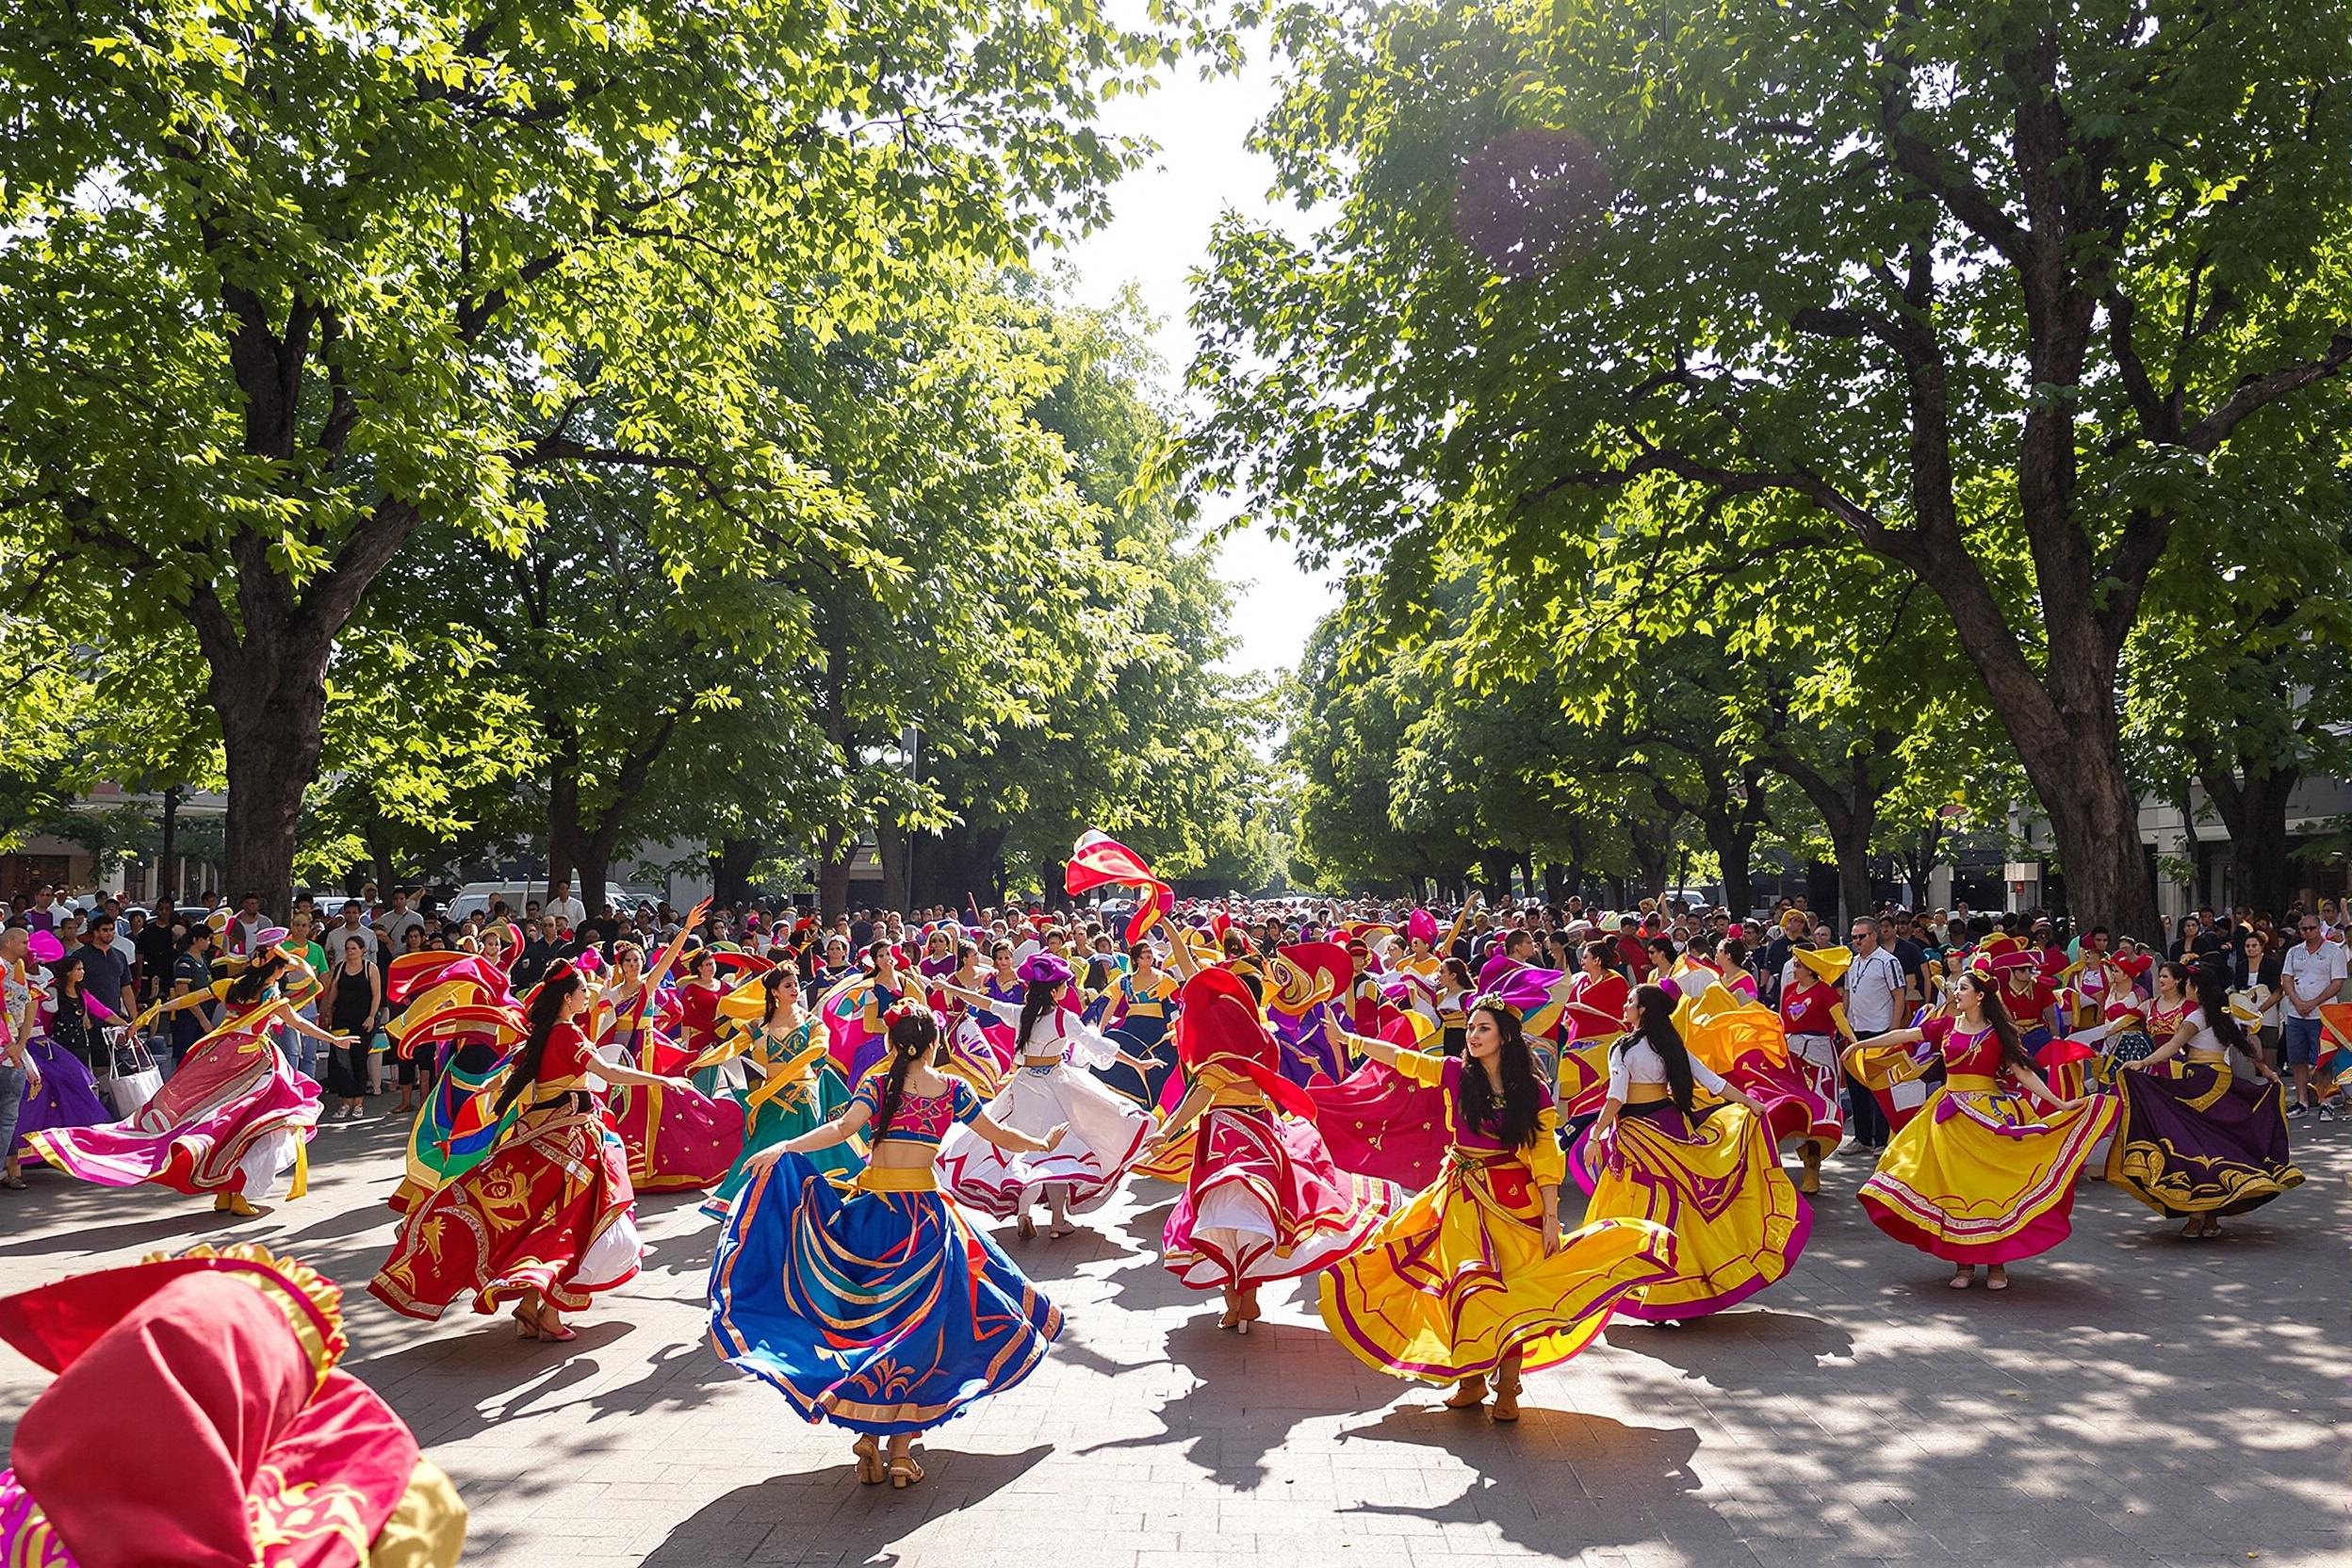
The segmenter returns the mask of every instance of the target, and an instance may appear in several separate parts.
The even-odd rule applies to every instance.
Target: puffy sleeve
[[[959,1078],[950,1079],[952,1099],[952,1117],[957,1124],[969,1124],[978,1119],[985,1110],[985,1104],[976,1091],[970,1084]]]
[[[1689,1061],[1694,1083],[1715,1096],[1723,1097],[1728,1087],[1727,1082],[1723,1076],[1695,1054],[1690,1054]]]
[[[1106,1036],[1076,1015],[1064,1014],[1061,1036],[1069,1056],[1077,1065],[1090,1069],[1108,1068],[1117,1061],[1119,1047]]]
[[[1628,1099],[1629,1078],[1627,1060],[1630,1048],[1621,1049],[1612,1048],[1608,1055],[1609,1067],[1606,1099],[1622,1103]]]
[[[867,1110],[870,1119],[879,1119],[879,1087],[883,1075],[878,1073],[869,1073],[859,1085],[850,1100],[850,1107],[861,1105]]]
[[[1445,1087],[1446,1069],[1450,1059],[1441,1054],[1413,1050],[1399,1049],[1394,1066],[1394,1070],[1414,1083],[1432,1088]]]
[[[988,1011],[1006,1025],[1019,1026],[1023,1004],[1019,1001],[1004,1001],[990,997],[985,1004]]]
[[[1547,1103],[1540,1113],[1535,1141],[1525,1156],[1532,1179],[1537,1186],[1557,1186],[1562,1184],[1566,1173],[1566,1156],[1559,1136],[1559,1119],[1557,1108]]]

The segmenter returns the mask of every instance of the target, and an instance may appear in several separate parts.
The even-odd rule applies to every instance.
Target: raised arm
[[[648,1001],[661,985],[683,950],[688,939],[701,925],[711,901],[706,898],[694,906],[678,932],[662,951],[653,966],[646,972],[643,982],[645,994]]]
[[[745,1169],[764,1171],[774,1167],[785,1153],[802,1154],[834,1147],[853,1137],[868,1124],[873,1114],[869,1105],[863,1099],[853,1102],[841,1115],[810,1132],[751,1155],[745,1161]]]

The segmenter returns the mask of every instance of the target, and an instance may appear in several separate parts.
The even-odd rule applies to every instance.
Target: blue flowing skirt
[[[999,1248],[937,1192],[841,1192],[808,1158],[789,1153],[743,1189],[727,1217],[714,1253],[709,1288],[713,1343],[727,1364],[777,1388],[805,1418],[879,1435],[923,1431],[954,1417],[975,1400],[1016,1384],[1033,1371],[1061,1331],[1061,1315]]]

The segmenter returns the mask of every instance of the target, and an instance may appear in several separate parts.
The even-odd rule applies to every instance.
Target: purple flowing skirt
[[[2114,1135],[2107,1167],[2107,1179],[2166,1216],[2237,1215],[2260,1206],[2304,1180],[2292,1161],[2281,1087],[2262,1080],[2253,1085],[2235,1081],[2227,1064],[2174,1063],[2172,1071],[2123,1070],[2115,1075],[2123,1110]]]
[[[62,1128],[102,1125],[116,1120],[115,1114],[98,1095],[90,1070],[76,1056],[45,1037],[33,1040],[27,1051],[28,1061],[40,1071],[41,1082],[38,1091],[27,1087],[18,1114],[16,1156],[22,1159],[39,1158],[26,1142],[33,1132]]]

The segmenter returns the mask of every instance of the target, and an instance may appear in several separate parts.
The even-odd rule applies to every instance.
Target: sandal
[[[1986,1287],[1988,1291],[2001,1291],[2009,1287],[2009,1281],[2003,1267],[2000,1266],[1993,1266],[1987,1272]]]
[[[1519,1419],[1518,1396],[1521,1391],[1519,1377],[1514,1373],[1506,1377],[1498,1376],[1494,1386],[1495,1396],[1488,1411],[1491,1420],[1499,1423],[1511,1423]]]
[[[1467,1410],[1478,1408],[1484,1403],[1488,1391],[1486,1380],[1482,1377],[1469,1377],[1460,1380],[1454,1393],[1444,1401],[1445,1408],[1455,1410]]]
[[[18,1191],[27,1190],[27,1183],[20,1176],[0,1177],[0,1189]]]
[[[888,1474],[890,1486],[895,1490],[902,1490],[923,1479],[925,1473],[910,1454],[894,1458],[889,1462]]]
[[[1037,1233],[1033,1217],[1025,1210],[1018,1217],[1017,1233],[1021,1239],[1034,1239]]]
[[[518,1327],[517,1340],[531,1341],[540,1338],[539,1329],[535,1316],[526,1308],[518,1304],[511,1315]]]
[[[859,1438],[853,1446],[853,1452],[857,1457],[857,1476],[860,1483],[868,1485],[878,1484],[888,1478],[888,1466],[880,1451],[877,1440],[873,1434],[867,1434]]]
[[[548,1316],[556,1314],[556,1309],[543,1306],[540,1310],[536,1322],[538,1336],[543,1342],[566,1343],[577,1339],[577,1331],[569,1326],[562,1323],[559,1316],[555,1325],[551,1327],[547,1320]]]
[[[1959,1269],[1948,1282],[1950,1287],[1955,1289],[1967,1289],[1972,1286],[1974,1280],[1973,1266]]]

